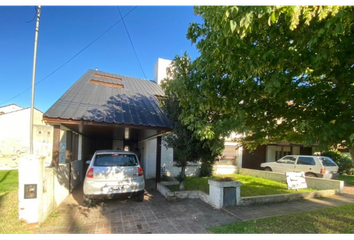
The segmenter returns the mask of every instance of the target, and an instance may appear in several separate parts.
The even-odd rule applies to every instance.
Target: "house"
[[[91,158],[95,151],[101,149],[118,149],[137,152],[146,178],[160,178],[163,171],[167,171],[167,165],[170,172],[177,172],[179,168],[173,167],[173,150],[164,147],[162,137],[171,132],[173,126],[159,107],[158,98],[164,95],[162,89],[156,82],[142,79],[94,70],[89,70],[69,88],[44,114],[43,120],[54,127],[53,152],[52,166],[70,163],[78,167],[72,174],[82,174],[78,178],[82,179],[85,171],[85,161]]]
[[[82,180],[86,165],[85,161],[91,158],[95,151],[101,149],[119,149],[137,152],[147,179],[154,178],[159,179],[163,173],[170,176],[177,176],[181,170],[173,164],[173,149],[165,147],[163,136],[172,132],[172,125],[160,108],[158,100],[164,94],[159,84],[166,75],[166,69],[172,61],[159,58],[155,66],[155,81],[146,80],[95,70],[88,70],[80,79],[76,81],[66,93],[45,112],[43,120],[54,127],[53,154],[52,166],[70,163],[80,168],[72,172],[79,175],[74,177]],[[258,147],[255,151],[251,152],[231,140],[233,136],[225,139],[225,148],[223,153],[216,163],[215,173],[230,173],[235,172],[237,167],[259,169],[261,162],[273,161],[286,154],[311,154],[311,149],[299,145],[288,143],[276,143]],[[199,163],[191,163],[186,170],[186,175],[194,175],[198,173]]]
[[[165,76],[169,60],[159,59],[155,67],[155,80],[151,81],[90,69],[70,87],[43,115],[37,109],[35,116],[35,124],[39,142],[35,149],[35,156],[21,158],[19,168],[19,218],[30,223],[43,222],[49,215],[70,193],[79,183],[83,181],[86,170],[86,160],[90,159],[96,150],[103,149],[118,149],[136,152],[139,157],[146,179],[154,179],[158,182],[163,174],[171,176],[177,176],[181,169],[175,166],[173,160],[173,149],[166,147],[162,138],[167,134],[171,134],[172,130],[171,123],[159,106],[159,98],[163,97],[164,93],[159,84]],[[216,172],[224,173],[235,172],[236,166],[243,167],[249,163],[289,151],[302,151],[295,146],[265,146],[252,153],[237,147],[231,136],[225,143],[226,148],[216,167]],[[15,123],[18,138],[23,133],[28,132],[25,126],[29,126],[28,122],[20,122],[24,119],[29,119],[29,111],[17,106],[7,106],[0,109],[0,127],[0,136],[10,136],[8,125]],[[43,165],[43,159],[38,158],[36,148],[46,146],[51,145],[50,161]],[[186,170],[186,175],[194,175],[198,173],[199,163],[189,164]],[[24,147],[30,137],[23,135]],[[44,133],[52,142],[40,138]]]
[[[14,104],[0,107],[0,168],[17,168],[20,157],[21,157],[29,153],[30,143],[30,108],[24,108]],[[34,109],[33,146],[35,154],[44,159],[45,164],[47,165],[51,162],[52,154],[52,127],[46,125],[42,118],[43,114],[40,110]]]

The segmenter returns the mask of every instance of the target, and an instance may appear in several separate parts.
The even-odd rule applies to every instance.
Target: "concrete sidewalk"
[[[89,208],[82,206],[82,186],[78,187],[74,191],[44,223],[38,228],[36,233],[44,234],[46,233],[57,234],[86,233],[90,234],[115,233],[121,234],[130,233],[149,233],[154,234],[158,233],[169,234],[205,234],[209,232],[205,228],[234,222],[305,211],[315,210],[331,206],[336,206],[354,202],[354,194],[350,194],[346,193],[328,198],[304,200],[299,201],[240,207],[230,207],[220,210],[215,209],[209,205],[198,199],[189,199],[173,202],[168,201],[156,190],[154,181],[147,181],[144,202],[138,202],[134,199],[125,199],[107,200]]]

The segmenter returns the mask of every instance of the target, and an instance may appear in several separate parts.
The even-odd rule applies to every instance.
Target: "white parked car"
[[[136,154],[132,152],[119,151],[115,150],[100,150],[95,152],[89,164],[86,174],[83,187],[84,201],[84,205],[90,205],[93,199],[108,199],[121,196],[136,196],[138,201],[143,201],[144,197],[145,182],[143,172],[143,170],[140,165],[139,160]]]
[[[333,178],[338,175],[338,171],[339,167],[331,158],[324,156],[297,155],[287,155],[278,160],[274,162],[267,162],[260,164],[261,168],[267,171],[271,171],[283,173],[288,172],[304,172],[305,176],[312,177],[329,178]]]

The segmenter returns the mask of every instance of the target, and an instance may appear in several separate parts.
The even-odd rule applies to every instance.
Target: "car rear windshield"
[[[135,155],[131,154],[98,154],[100,155],[96,155],[94,162],[94,166],[136,166],[138,163],[136,158]]]
[[[322,162],[323,166],[337,166],[337,165],[331,158],[325,157],[319,157],[320,161]]]

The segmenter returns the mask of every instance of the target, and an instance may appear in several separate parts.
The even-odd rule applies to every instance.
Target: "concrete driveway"
[[[217,210],[200,200],[191,199],[174,202],[169,202],[156,190],[154,181],[147,181],[144,202],[136,202],[135,198],[129,199],[118,199],[105,201],[88,208],[83,206],[82,193],[82,186],[77,187],[73,192],[46,221],[38,229],[37,233],[87,233],[91,234],[100,233],[171,233],[187,233],[191,234],[196,233],[202,234],[207,232],[206,227],[218,225],[238,221],[234,217],[223,211]]]
[[[260,205],[241,207],[230,207],[220,210],[215,209],[199,199],[187,199],[174,202],[169,202],[156,190],[154,181],[146,181],[146,190],[143,202],[136,202],[135,198],[131,199],[124,199],[108,200],[97,204],[89,208],[83,206],[82,195],[82,186],[76,188],[73,192],[46,221],[37,229],[37,233],[44,234],[46,233],[57,234],[85,233],[90,234],[116,233],[121,234],[131,233],[135,234],[139,233],[152,234],[161,233],[166,234],[208,234],[207,227],[220,225],[234,222],[267,217],[278,215],[283,215],[295,212],[299,212],[315,210],[331,206],[336,206],[354,202],[354,193],[353,189],[346,188],[344,194],[327,198],[315,199]]]

